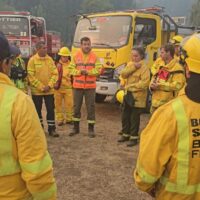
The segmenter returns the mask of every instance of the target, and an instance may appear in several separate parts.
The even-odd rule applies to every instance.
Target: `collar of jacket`
[[[136,62],[131,61],[133,66],[135,66],[133,65],[138,63],[142,65],[141,68],[145,65],[145,61],[144,60],[140,60],[142,61],[136,63]],[[140,69],[139,67],[138,69]]]
[[[70,61],[66,62],[61,62],[63,61],[59,60],[59,63],[64,66],[68,66],[70,63]]]
[[[7,75],[4,74],[0,72],[0,83],[2,84],[11,85],[9,86],[14,86],[14,85]]]
[[[49,56],[47,55],[44,57],[40,57],[38,53],[36,54],[35,55],[36,59],[43,60],[45,60],[49,58]]]
[[[168,71],[174,71],[177,66],[176,66],[178,63],[176,58],[175,58],[171,60],[169,64],[168,62],[168,64],[164,66],[165,69],[166,67]]]
[[[91,50],[87,53],[85,53],[80,49],[78,53],[77,51],[77,54],[81,53],[83,56],[83,58],[85,58],[89,57],[90,54],[94,52]]]

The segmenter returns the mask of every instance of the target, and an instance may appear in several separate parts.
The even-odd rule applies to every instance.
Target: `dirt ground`
[[[87,137],[87,124],[85,107],[83,107],[82,113],[81,130],[81,134],[71,138],[68,135],[72,127],[71,125],[66,125],[57,129],[60,134],[60,138],[51,138],[47,137],[49,150],[51,154],[54,164],[54,171],[58,188],[58,199],[61,200],[152,200],[149,196],[139,191],[134,187],[134,183],[132,175],[136,162],[138,147],[129,148],[124,144],[118,144],[117,141],[119,135],[117,134],[120,130],[121,125],[120,120],[120,110],[119,106],[108,102],[96,105],[96,115],[97,119],[96,132],[97,136],[93,139]],[[144,128],[148,121],[149,117],[147,114],[143,114],[141,120],[141,129]]]

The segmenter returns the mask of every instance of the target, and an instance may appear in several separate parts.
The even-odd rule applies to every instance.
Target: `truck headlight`
[[[113,79],[119,79],[120,74],[122,70],[126,67],[126,63],[125,63],[121,65],[116,68],[114,72]]]

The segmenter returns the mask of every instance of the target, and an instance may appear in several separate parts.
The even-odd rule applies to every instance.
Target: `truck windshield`
[[[126,45],[128,41],[130,33],[131,21],[131,17],[129,16],[109,16],[103,17],[101,16],[99,17],[83,18],[78,22],[74,38],[74,46],[79,46],[80,44],[80,39],[83,37],[88,37],[91,39],[92,45],[93,47],[112,48],[120,47]]]
[[[28,20],[27,18],[19,17],[0,16],[0,29],[4,34],[8,36],[8,35],[13,36],[28,36],[29,34],[29,30],[28,26],[29,26]]]

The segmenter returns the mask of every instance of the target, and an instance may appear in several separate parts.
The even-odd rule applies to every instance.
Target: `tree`
[[[81,9],[82,13],[89,13],[100,12],[104,11],[113,10],[114,7],[113,6],[110,0],[84,0],[82,4],[81,5]]]
[[[143,0],[138,1],[140,0],[122,0],[124,1],[120,0],[111,0],[112,4],[113,4],[114,8],[119,10],[120,9],[124,10],[125,9],[131,9],[129,10],[137,8],[141,6],[141,1]]]
[[[1,0],[0,3],[0,11],[12,11],[16,9],[10,4],[9,3],[9,2],[5,0]]]
[[[200,11],[199,13],[200,7],[200,0],[195,0],[197,1],[193,4],[191,12],[190,19],[191,23],[196,26],[200,26],[200,20],[199,22],[200,16]]]

